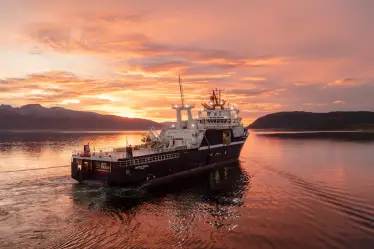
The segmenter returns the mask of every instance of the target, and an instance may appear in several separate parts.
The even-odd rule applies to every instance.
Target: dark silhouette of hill
[[[14,108],[8,105],[0,105],[0,130],[83,130],[141,130],[148,129],[151,127],[160,128],[164,126],[151,120],[136,118],[129,118],[112,115],[104,115],[92,112],[79,111],[75,111],[59,107],[46,108],[38,104],[30,104],[18,108]]]
[[[253,122],[249,127],[252,129],[272,129],[295,130],[330,130],[353,129],[374,129],[374,112],[362,111],[358,111],[356,112],[335,112],[323,113],[301,112],[282,112],[270,114],[262,117]]]

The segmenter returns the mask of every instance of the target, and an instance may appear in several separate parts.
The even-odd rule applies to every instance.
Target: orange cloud
[[[327,87],[351,87],[360,85],[364,84],[369,80],[365,79],[351,78],[345,78],[347,79],[337,80],[328,84]]]
[[[248,82],[253,81],[265,81],[266,79],[267,78],[259,77],[244,77],[239,80],[244,81],[250,81]]]
[[[170,108],[171,104],[180,103],[180,97],[178,84],[176,78],[165,78],[155,79],[149,78],[147,81],[142,78],[135,84],[136,78],[120,79],[116,78],[100,79],[102,80],[83,78],[69,72],[55,71],[44,73],[32,74],[24,78],[12,78],[1,80],[0,88],[4,90],[0,95],[0,100],[4,100],[9,104],[18,105],[22,104],[37,103],[48,106],[62,106],[73,109],[80,109],[124,116],[149,118],[158,121],[173,120],[175,115],[174,111]],[[270,96],[278,94],[279,90],[273,91],[269,89],[260,88],[249,90],[241,89],[226,91],[224,96],[233,104],[237,103],[245,107],[245,100],[249,97]],[[184,86],[186,92],[185,96],[188,103],[200,104],[207,101],[211,89],[209,84],[202,83],[190,82],[186,79]],[[22,101],[15,99],[15,96],[20,96]],[[264,110],[270,110],[269,107],[264,107]],[[133,87],[139,84],[139,87]]]

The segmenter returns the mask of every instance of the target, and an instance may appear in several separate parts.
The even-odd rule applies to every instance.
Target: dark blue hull
[[[117,162],[112,162],[109,167],[101,168],[96,168],[78,169],[78,163],[73,160],[71,167],[72,177],[78,181],[94,181],[113,186],[117,185],[122,186],[128,186],[141,185],[150,182],[158,181],[199,170],[209,169],[213,166],[234,161],[238,159],[246,138],[247,137],[235,140],[229,145],[220,144],[203,146],[198,149],[183,150],[156,154],[138,157],[131,159],[121,159]]]

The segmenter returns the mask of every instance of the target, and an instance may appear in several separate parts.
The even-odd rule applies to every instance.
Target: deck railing
[[[90,156],[93,157],[105,158],[112,159],[119,159],[126,158],[126,150],[125,152],[126,147],[109,147],[105,148],[97,148],[90,152]],[[137,157],[141,156],[150,155],[158,153],[163,153],[183,150],[187,149],[187,145],[181,145],[183,146],[178,146],[170,148],[140,148],[136,150],[133,150],[133,157]],[[71,152],[73,156],[78,156],[83,155],[84,151],[79,150],[75,150]]]

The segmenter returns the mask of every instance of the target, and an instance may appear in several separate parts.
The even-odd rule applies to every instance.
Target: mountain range
[[[92,112],[70,110],[60,107],[45,108],[39,104],[30,104],[19,107],[13,107],[9,105],[0,105],[0,130],[146,130],[152,127],[159,129],[171,126],[172,122],[158,123],[147,119],[122,117],[113,115],[105,115]],[[323,113],[301,112],[280,112],[266,115],[257,119],[247,127],[251,129],[269,129],[292,130],[321,130],[362,129],[374,129],[374,112],[364,111],[358,111],[356,112],[335,112]]]
[[[92,112],[80,111],[76,111],[58,107],[54,107],[48,108],[44,107],[39,104],[30,104],[19,107],[13,107],[9,105],[0,105],[0,130],[145,130],[154,127],[158,129],[162,128],[164,125],[150,120],[138,118],[129,118],[112,115],[105,115]]]

